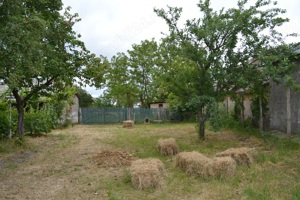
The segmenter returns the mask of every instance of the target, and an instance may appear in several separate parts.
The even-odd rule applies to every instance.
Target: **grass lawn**
[[[204,199],[271,199],[288,199],[295,200],[300,199],[300,145],[287,139],[281,139],[269,136],[260,137],[247,133],[235,133],[231,131],[212,132],[208,131],[206,141],[200,142],[197,137],[194,124],[163,124],[137,125],[132,129],[126,129],[119,125],[77,125],[71,128],[60,130],[55,130],[46,136],[34,138],[26,137],[24,145],[17,147],[13,141],[0,141],[0,199],[88,199],[121,200],[178,200],[185,199],[189,200]],[[259,153],[250,167],[244,166],[239,166],[234,177],[225,179],[204,179],[189,176],[174,167],[174,158],[161,156],[157,149],[157,140],[161,138],[171,138],[175,138],[181,151],[197,151],[211,158],[217,153],[233,147],[255,147]],[[158,158],[164,163],[165,175],[165,183],[163,188],[156,189],[138,190],[133,187],[127,165],[116,167],[103,167],[99,161],[99,153],[105,150],[115,150],[128,153],[137,158]]]

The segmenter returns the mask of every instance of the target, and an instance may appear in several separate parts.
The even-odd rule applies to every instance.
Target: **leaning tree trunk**
[[[17,130],[18,136],[19,138],[23,138],[24,134],[24,112],[25,114],[24,107],[24,102],[22,98],[20,96],[17,90],[13,90],[13,92],[12,92],[16,100],[18,115]]]
[[[24,107],[22,104],[21,106],[17,108],[18,112],[18,124],[17,128],[18,132],[18,136],[19,138],[23,138],[24,134]]]

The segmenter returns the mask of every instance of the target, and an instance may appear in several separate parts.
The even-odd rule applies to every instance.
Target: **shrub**
[[[8,104],[4,102],[0,102],[0,139],[4,139],[4,138],[8,137],[9,133],[9,117],[8,112],[9,112],[8,108]]]
[[[32,107],[29,108],[29,111],[25,113],[24,118],[24,126],[25,132],[30,134],[31,135],[39,135],[43,133],[48,133],[54,128],[58,125],[59,120],[57,116],[56,112],[52,106],[48,105],[47,105],[40,109],[35,109]]]

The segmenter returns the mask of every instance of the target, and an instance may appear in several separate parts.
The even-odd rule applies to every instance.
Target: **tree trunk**
[[[264,128],[263,119],[263,113],[262,102],[262,98],[260,95],[259,100],[259,108],[260,112],[259,121],[260,132],[263,132]]]
[[[18,136],[19,138],[23,138],[24,134],[24,107],[22,104],[21,106],[17,106],[18,114],[18,124],[17,128],[18,132]]]
[[[203,108],[201,107],[198,114],[199,122],[199,139],[203,141],[205,140],[205,117],[203,112]]]
[[[13,90],[12,92],[16,100],[17,105],[18,117],[17,129],[18,135],[19,138],[23,138],[24,134],[24,102],[20,95],[19,94],[17,90]]]
[[[290,88],[287,88],[286,93],[286,97],[287,111],[286,109],[287,117],[287,136],[290,137],[291,137],[291,111],[290,96]]]
[[[244,94],[242,94],[241,101],[241,117],[242,127],[244,127],[245,118],[244,109]]]

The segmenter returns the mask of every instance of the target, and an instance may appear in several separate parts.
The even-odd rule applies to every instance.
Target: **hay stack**
[[[253,163],[253,158],[255,154],[255,149],[253,148],[249,148],[244,147],[240,148],[233,148],[227,149],[227,150],[216,154],[216,157],[225,157],[229,156],[233,158],[238,165],[243,165],[245,164],[249,166],[249,165]]]
[[[171,138],[167,139],[159,139],[158,142],[158,149],[160,153],[160,154],[168,156],[173,155],[177,155],[175,154],[179,153],[179,148],[176,143],[175,139]]]
[[[123,121],[123,128],[133,128],[134,126],[134,121],[130,120],[126,120],[128,121]]]
[[[215,157],[213,160],[212,170],[213,172],[213,177],[218,178],[224,178],[233,177],[235,173],[236,169],[236,162],[230,157]]]
[[[213,164],[212,159],[206,157],[200,153],[195,151],[191,152],[182,152],[177,155],[175,161],[175,165],[181,169],[183,171],[190,175],[198,176],[203,178],[207,178],[212,176],[213,175],[212,166]]]
[[[162,186],[163,180],[163,166],[162,162],[158,159],[154,158],[150,158],[146,159],[140,159],[133,162],[130,168],[130,172],[132,177],[131,179],[132,183],[137,189],[158,188]]]

